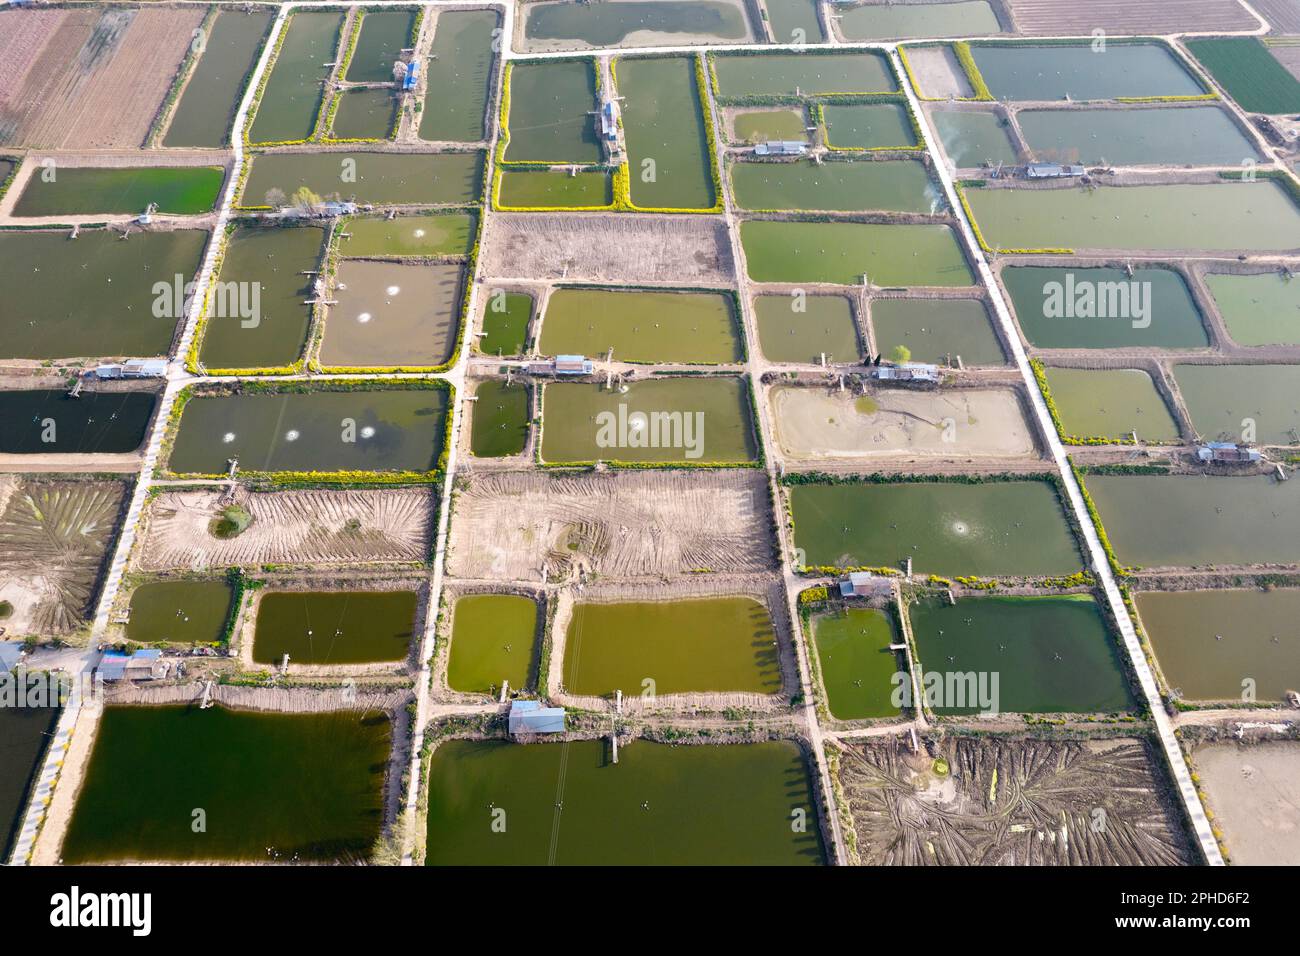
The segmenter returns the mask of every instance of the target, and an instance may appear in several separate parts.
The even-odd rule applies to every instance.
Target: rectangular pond
[[[486,297],[486,303],[482,324],[482,335],[477,338],[477,349],[485,354],[516,355],[522,354],[525,344],[528,325],[532,315],[533,299],[530,294],[495,290]]]
[[[183,289],[195,273],[209,235],[205,231],[138,232],[124,242],[116,232],[92,229],[70,242],[66,232],[0,232],[0,285],[7,293],[0,297],[0,352],[4,358],[27,359],[70,358],[69,350],[87,357],[164,356],[169,350],[176,326],[183,316]],[[178,274],[182,276],[180,293],[169,289],[157,316],[154,307],[160,303],[158,283],[173,287]]]
[[[819,0],[764,0],[764,6],[775,42],[785,44],[821,43],[825,40],[819,15]]]
[[[1083,438],[1129,438],[1134,431],[1143,442],[1173,442],[1179,439],[1178,427],[1165,401],[1157,389],[1149,373],[1139,369],[1098,369],[1048,368],[1046,375],[1065,435]]]
[[[901,711],[892,703],[897,674],[907,675],[904,661],[889,646],[901,640],[889,610],[849,606],[834,612],[815,615],[811,620],[812,636],[830,714],[840,720],[893,717]]]
[[[418,596],[414,591],[288,591],[263,593],[258,605],[252,656],[255,663],[279,665],[286,653],[291,663],[320,666],[402,661],[406,659],[416,635]]]
[[[838,18],[841,35],[848,41],[863,41],[912,38],[965,37],[1002,33],[998,18],[988,0],[962,0],[958,2],[883,4],[869,4],[846,7]]]
[[[539,606],[532,598],[513,594],[468,594],[456,600],[453,615],[453,625],[447,669],[447,685],[455,691],[495,695],[499,693],[504,681],[515,691],[532,686],[537,663],[536,646]]]
[[[344,260],[337,269],[336,305],[330,305],[318,359],[325,367],[437,367],[451,360],[456,346],[465,281],[465,268],[458,264],[423,265],[365,260]]]
[[[797,295],[764,295],[755,297],[754,309],[760,344],[764,357],[773,362],[804,363],[820,362],[822,355],[829,362],[855,362],[863,356],[860,336],[849,300],[841,296]]]
[[[712,208],[717,200],[714,192],[711,158],[708,146],[693,57],[667,57],[620,59],[615,62],[619,95],[625,97],[622,116],[631,175],[631,201],[640,208]]]
[[[1243,161],[1260,159],[1257,149],[1235,124],[1226,110],[1212,105],[1170,108],[1028,110],[1017,113],[1018,124],[1038,160],[1088,164],[1210,166],[1241,166]]]
[[[975,281],[953,229],[943,224],[902,224],[744,220],[739,227],[749,277],[758,282],[861,284],[864,272],[873,284],[884,286],[970,286]]]
[[[348,89],[341,93],[329,136],[334,140],[388,139],[393,135],[397,116],[398,101],[393,89],[382,87]]]
[[[946,599],[925,599],[909,607],[921,671],[925,674],[921,693],[934,692],[931,708],[938,714],[970,714],[991,709],[1001,713],[1109,713],[1132,710],[1136,706],[1119,648],[1094,597],[1088,595],[1016,597],[965,597],[950,605]],[[971,699],[970,684],[956,680],[970,675],[983,682],[984,699]]]
[[[164,147],[195,147],[216,148],[225,145],[244,85],[256,64],[263,40],[274,17],[270,11],[253,13],[232,9],[218,13],[204,44],[202,55],[187,82],[163,140]]]
[[[724,97],[761,95],[806,96],[839,93],[872,93],[897,91],[898,86],[886,57],[876,51],[830,52],[809,51],[790,53],[716,54],[711,58],[719,94]]]
[[[530,408],[528,387],[518,382],[511,382],[508,386],[504,380],[493,379],[482,382],[475,390],[475,401],[471,414],[471,453],[477,457],[507,457],[521,454],[526,446],[529,429]]]
[[[1300,365],[1199,365],[1181,364],[1173,366],[1173,373],[1195,430],[1204,439],[1247,440],[1264,444],[1289,445],[1300,441],[1300,369]]]
[[[739,207],[752,210],[895,211],[933,214],[942,210],[945,204],[922,163],[910,160],[893,161],[849,161],[817,163],[806,161],[787,163],[739,162],[729,167],[734,200]]]
[[[1266,476],[1237,477],[1122,475],[1088,475],[1085,481],[1121,563],[1143,566],[1192,566],[1264,563],[1300,564],[1300,481],[1277,482]]]
[[[824,126],[824,139],[827,145],[836,149],[861,150],[897,147],[903,148],[917,145],[917,136],[907,109],[899,103],[825,104],[820,111]]]
[[[618,291],[607,289],[563,288],[554,291],[547,302],[538,349],[545,355],[578,354],[604,357],[612,348],[615,361],[637,362],[731,363],[743,360],[743,344],[730,294],[703,292]]]
[[[290,197],[303,185],[324,198],[335,196],[363,203],[386,204],[443,204],[466,205],[477,201],[481,195],[484,157],[481,151],[433,154],[383,153],[347,150],[342,152],[260,154],[254,157],[241,202],[245,206],[265,205],[268,191],[275,189]]]
[[[412,46],[412,33],[416,20],[416,12],[409,10],[381,11],[366,11],[359,21],[360,32],[344,80],[356,83],[381,83],[393,81],[393,63],[398,60],[403,49]]]
[[[153,203],[159,213],[185,215],[199,214],[213,210],[225,175],[223,167],[166,166],[162,167],[72,167],[55,169],[55,180],[46,182],[39,173],[30,178],[10,213],[18,217],[142,213]]]
[[[429,759],[426,863],[433,865],[816,865],[824,862],[816,799],[807,761],[796,743],[781,741],[723,746],[671,746],[640,739],[621,746],[616,766],[609,758],[607,741],[593,740],[524,746],[500,740],[442,742]],[[504,815],[505,831],[491,825]]]
[[[652,462],[749,462],[757,456],[747,382],[739,377],[662,377],[629,383],[624,391],[611,391],[596,383],[555,383],[545,386],[543,394],[543,430],[541,456],[546,462],[621,461]]]
[[[148,582],[131,592],[126,639],[139,644],[168,643],[216,643],[223,639],[234,595],[231,585],[225,580],[199,580],[180,579]]]
[[[476,233],[477,215],[469,212],[435,212],[400,216],[395,218],[357,218],[348,220],[340,231],[344,234],[338,246],[340,255],[358,257],[467,256],[471,250]]]
[[[386,714],[347,712],[307,714],[262,713],[183,706],[107,706],[103,715],[62,849],[62,859],[70,865],[114,861],[364,862],[380,834],[384,816],[383,793],[393,731]],[[204,829],[195,828],[195,807],[204,809]]]
[[[1205,276],[1205,281],[1223,317],[1228,333],[1236,343],[1246,346],[1256,346],[1276,344],[1300,344],[1300,282],[1294,284],[1289,277],[1281,273],[1269,273],[1238,275],[1210,273]]]
[[[948,363],[960,357],[964,366],[1005,365],[1006,359],[984,303],[974,299],[889,299],[874,299],[870,306],[870,318],[878,353],[889,357],[899,345],[907,349],[911,361],[930,363]]]
[[[989,43],[972,44],[971,51],[988,88],[995,99],[1044,101],[1070,99],[1075,101],[1139,97],[1194,96],[1205,93],[1200,83],[1164,45],[1152,42],[1128,43],[1111,41],[1096,51],[1091,43],[1030,45]]]
[[[228,459],[237,458],[242,471],[431,471],[438,461],[444,438],[448,396],[445,388],[355,389],[334,391],[250,390],[242,394],[194,395],[185,407],[168,463],[169,470],[180,473],[226,474]]]
[[[804,551],[807,566],[902,566],[910,556],[918,573],[948,575],[1061,575],[1079,570],[1084,562],[1055,489],[1047,480],[971,482],[927,482],[804,484],[789,488],[796,546]]]
[[[506,168],[502,172],[496,201],[501,208],[556,207],[573,208],[610,206],[613,198],[611,176],[602,170],[580,171]]]
[[[1300,629],[1300,591],[1294,589],[1224,590],[1137,593],[1134,598],[1146,632],[1168,685],[1179,690],[1181,698],[1194,701],[1281,702],[1286,692],[1300,687]]]
[[[748,31],[742,5],[722,0],[619,0],[619,2],[581,5],[566,2],[530,4],[520,15],[526,16],[524,34],[527,39],[542,41],[577,41],[566,45],[601,47],[617,45],[632,37],[647,43],[687,43],[693,38],[708,40],[740,40],[746,38]]]
[[[143,442],[159,396],[154,391],[84,391],[76,398],[69,397],[67,388],[32,390],[0,390],[0,454],[47,454],[90,453],[109,454],[134,452]]]
[[[976,167],[985,164],[1014,164],[1017,160],[1017,154],[1004,121],[993,112],[934,108],[930,115],[944,150],[956,168]]]
[[[55,728],[59,712],[58,707],[0,707],[0,850],[1,858],[8,861],[21,826],[29,790],[40,768],[42,759]],[[27,684],[32,691],[36,682],[45,687],[44,675],[38,675]]]
[[[747,596],[676,601],[575,604],[565,637],[563,687],[569,694],[612,697],[617,689],[628,697],[685,693],[736,692],[775,694],[782,688],[776,631],[766,606]]]
[[[593,112],[597,107],[596,77],[594,61],[576,60],[521,62],[512,65],[510,95],[509,141],[505,154],[507,162],[578,163],[597,163],[603,158],[603,151],[597,136],[597,122]]]
[[[251,143],[264,143],[306,140],[313,133],[324,95],[324,85],[330,69],[325,65],[335,59],[345,15],[342,11],[294,12],[284,28],[283,39],[262,93],[248,136]]]
[[[776,140],[799,141],[807,142],[809,121],[803,110],[794,108],[750,110],[734,113],[732,120],[732,137],[736,142],[755,143]]]
[[[499,16],[495,10],[471,10],[463,11],[441,8],[436,15],[434,38],[426,68],[425,83],[427,92],[420,115],[419,137],[428,141],[476,142],[485,138],[487,101],[494,81],[494,33],[499,27]]]

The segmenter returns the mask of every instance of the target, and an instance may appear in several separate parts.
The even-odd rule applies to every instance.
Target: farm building
[[[573,376],[593,374],[594,366],[593,362],[580,355],[558,355],[554,359],[528,363],[527,370],[530,374],[537,375]]]
[[[875,575],[871,572],[860,571],[851,573],[840,582],[839,586],[841,597],[869,597],[883,593],[888,593],[890,589],[890,584],[887,578]]]
[[[1085,175],[1085,167],[1077,164],[1065,165],[1053,163],[1030,163],[1025,168],[1026,178],[1034,179],[1071,178]]]
[[[807,152],[808,144],[800,141],[768,141],[757,144],[754,148],[754,154],[761,156],[801,156]]]
[[[130,655],[117,651],[109,651],[104,653],[97,670],[100,677],[106,682],[126,680],[155,680],[165,678],[169,670],[168,665],[161,660],[162,651],[157,649],[141,649]]]
[[[95,377],[102,380],[132,378],[160,378],[166,376],[167,364],[166,360],[160,359],[151,359],[147,360],[129,360],[121,364],[113,363],[99,365],[94,370]]]
[[[940,381],[938,365],[910,362],[906,362],[896,365],[875,367],[872,371],[872,376],[881,381],[925,382],[936,383]]]
[[[1261,460],[1261,455],[1258,450],[1240,446],[1234,443],[1214,441],[1199,445],[1196,453],[1198,459],[1203,462],[1255,462]]]
[[[565,729],[565,709],[556,707],[544,708],[538,701],[524,700],[517,700],[512,702],[509,718],[509,733],[513,736],[544,733],[563,733]]]
[[[401,87],[404,92],[411,92],[415,90],[417,86],[419,77],[419,65],[418,61],[412,61],[407,67],[404,74]]]

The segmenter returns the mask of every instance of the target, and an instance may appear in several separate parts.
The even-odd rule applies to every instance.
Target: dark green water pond
[[[741,361],[743,354],[741,337],[731,298],[724,294],[565,288],[554,290],[548,301],[538,348],[544,355],[577,354],[603,357],[611,347],[616,361],[655,362],[725,363]]]
[[[132,592],[130,604],[130,618],[126,628],[126,639],[146,645],[157,642],[182,643],[214,643],[222,639],[233,596],[231,585],[223,580],[177,580],[145,583]]]
[[[96,168],[78,167],[57,169],[54,181],[46,182],[38,175],[30,178],[12,211],[12,215],[36,217],[40,216],[143,213],[150,203],[157,204],[157,212],[187,215],[205,213],[214,207],[226,172],[220,167],[130,167]]]
[[[517,355],[522,353],[525,343],[528,323],[532,315],[533,300],[530,294],[495,290],[488,295],[482,325],[483,335],[478,338],[478,349],[485,354]]]
[[[420,118],[419,136],[422,140],[472,142],[484,139],[486,107],[494,76],[492,71],[494,31],[498,29],[499,17],[495,10],[456,11],[444,8],[438,12],[430,60],[426,64],[426,96]]]
[[[78,398],[70,398],[65,389],[0,391],[0,454],[131,453],[141,445],[157,401],[157,395],[151,391],[110,392],[104,391],[83,391]]]
[[[591,60],[521,62],[513,65],[511,76],[509,143],[504,157],[510,162],[593,163],[602,160],[602,149],[596,135],[596,122],[591,112],[597,108],[595,68]]]
[[[897,653],[889,649],[891,644],[901,641],[889,612],[873,608],[849,607],[834,613],[818,615],[812,619],[812,632],[830,712],[836,719],[847,720],[896,716],[900,710],[892,704],[895,674],[905,673],[905,665]]]
[[[461,597],[455,605],[447,680],[450,688],[460,692],[498,694],[504,680],[516,691],[531,686],[536,666],[536,641],[539,607],[532,598],[506,594],[474,594]]]
[[[865,272],[874,284],[885,286],[968,286],[975,281],[952,229],[943,224],[903,224],[750,220],[740,223],[741,237],[750,278],[760,282],[820,282],[858,286]]]
[[[475,391],[476,400],[471,413],[471,453],[477,457],[503,457],[521,454],[526,445],[529,423],[529,399],[527,387],[516,381],[507,386],[504,380],[490,379],[481,383]]]
[[[261,97],[256,114],[248,134],[250,142],[261,143],[305,140],[312,134],[323,99],[325,81],[329,71],[325,64],[334,60],[344,19],[344,12],[320,11],[316,12],[295,12],[284,29],[287,30]]]
[[[364,139],[387,139],[392,135],[397,114],[398,101],[390,88],[360,88],[345,91],[342,95],[332,124],[331,137],[337,140]]]
[[[0,709],[0,850],[1,858],[8,860],[20,827],[29,789],[39,768],[41,758],[49,744],[59,713],[58,708],[4,707]]]
[[[822,110],[827,142],[840,149],[870,149],[892,147],[909,147],[917,144],[916,134],[906,109],[898,103],[869,104],[825,105]]]
[[[253,648],[253,660],[262,664],[278,664],[287,653],[292,663],[311,665],[342,665],[405,660],[415,635],[418,596],[412,591],[350,591],[276,592],[264,594],[259,603]]]
[[[735,163],[731,168],[731,183],[737,206],[748,209],[847,211],[873,210],[934,213],[942,210],[943,204],[924,166],[920,162],[902,161],[856,162]]]
[[[163,141],[165,147],[202,147],[215,148],[225,145],[246,77],[250,75],[273,16],[270,12],[249,13],[233,9],[218,13],[207,38],[202,56],[187,83]]]
[[[428,154],[380,153],[347,150],[342,152],[304,154],[294,153],[261,154],[255,157],[241,201],[246,207],[265,204],[268,190],[278,189],[290,197],[302,185],[323,197],[355,198],[356,202],[382,204],[468,204],[476,201],[482,193],[483,152]]]
[[[566,170],[505,169],[502,174],[497,199],[500,206],[506,208],[533,207],[559,207],[568,208],[608,206],[612,201],[612,185],[610,175],[603,171],[583,171],[572,173]]]
[[[971,299],[879,299],[871,302],[870,313],[877,351],[888,357],[900,344],[909,350],[913,361],[939,363],[960,356],[964,365],[1005,365],[1005,357],[983,302]]]
[[[411,45],[411,35],[416,16],[415,11],[371,11],[366,13],[360,24],[361,33],[356,43],[345,79],[350,82],[393,82],[392,65],[399,57],[402,49]]]
[[[618,93],[626,97],[623,107],[623,120],[631,178],[631,202],[644,208],[710,208],[715,202],[711,165],[693,57],[669,57],[617,60]]]

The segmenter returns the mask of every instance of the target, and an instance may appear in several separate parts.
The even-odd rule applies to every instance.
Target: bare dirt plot
[[[969,97],[975,95],[950,45],[933,47],[907,48],[908,64],[915,78],[921,94],[928,97]]]
[[[1300,33],[1300,3],[1295,0],[1251,0],[1251,6],[1271,25],[1273,33],[1278,34],[1296,35]]]
[[[14,73],[13,82],[0,87],[9,92],[0,103],[0,144],[44,148],[127,148],[141,146],[205,12],[203,7],[181,8],[70,10],[56,22],[50,19],[29,27],[24,18],[34,15],[29,11],[6,11],[16,31],[31,35],[32,52],[18,44],[16,59],[25,63],[21,76],[13,63],[0,68]],[[0,20],[0,42],[10,45],[5,22]]]
[[[211,535],[209,527],[222,511],[221,491],[164,491],[146,508],[146,528],[137,551],[137,568],[152,571],[276,563],[406,562],[424,560],[428,555],[437,500],[434,490],[424,488],[368,490],[300,490],[276,492],[238,492],[235,501],[252,515],[253,521],[240,535],[224,540]]]
[[[10,636],[67,634],[83,622],[93,599],[102,563],[116,526],[125,487],[115,482],[24,481],[11,476],[0,479],[0,599],[13,606],[12,616],[0,623]]]
[[[904,738],[848,746],[840,759],[839,776],[852,818],[861,862],[866,865],[1170,865],[1193,862],[1179,822],[1164,793],[1164,782],[1156,769],[1154,752],[1145,741],[1133,739],[1064,742],[948,736],[937,744],[937,754],[913,753]],[[939,772],[938,759],[946,763],[946,772]]]
[[[1300,789],[1300,743],[1273,741],[1244,746],[1233,743],[1214,744],[1193,753],[1197,771],[1218,824],[1222,826],[1233,864],[1256,865],[1294,865],[1300,857],[1300,806],[1296,800]]]
[[[1287,70],[1294,77],[1300,80],[1300,41],[1288,41],[1284,43],[1269,44],[1268,50]]]
[[[1161,0],[1157,2],[1135,3],[1130,0],[1092,0],[1084,4],[1076,0],[1006,0],[1018,31],[1029,35],[1057,35],[1088,36],[1097,28],[1113,34],[1158,33],[1181,33],[1255,30],[1260,25],[1237,0]]]
[[[540,216],[533,214],[495,214],[484,253],[486,276],[528,280],[582,280],[648,283],[730,285],[735,270],[724,222],[718,217],[611,214],[567,214],[560,216]]]
[[[458,578],[516,581],[562,580],[587,571],[620,578],[677,574],[705,568],[717,573],[753,573],[774,568],[768,487],[761,472],[720,474],[664,472],[553,475],[531,471],[473,475],[454,500],[447,573]]]

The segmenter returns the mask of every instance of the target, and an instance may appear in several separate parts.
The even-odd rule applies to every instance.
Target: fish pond
[[[973,483],[929,482],[802,484],[789,489],[796,545],[805,551],[807,566],[902,566],[910,556],[917,572],[945,575],[1055,575],[1072,573],[1082,568],[1083,560],[1054,487],[1044,480],[1016,480]]]
[[[505,681],[516,691],[532,686],[536,668],[536,643],[539,614],[538,604],[532,598],[510,594],[471,594],[460,597],[455,603],[450,653],[447,668],[447,683],[453,691],[497,695]]]
[[[152,391],[84,391],[76,398],[69,397],[67,388],[37,390],[0,390],[0,454],[130,453],[141,447],[159,395]]]
[[[499,15],[493,10],[472,10],[462,11],[442,8],[438,12],[430,59],[426,63],[425,83],[427,92],[420,115],[419,137],[429,141],[474,142],[485,139],[487,102],[493,84],[494,36],[499,27]]]
[[[575,60],[522,62],[511,65],[509,141],[505,154],[506,162],[575,163],[594,163],[602,160],[602,149],[596,135],[596,122],[593,113],[597,104],[595,67],[592,60]]]
[[[636,207],[702,209],[712,208],[717,200],[713,184],[712,159],[708,145],[693,57],[662,57],[621,59],[616,62],[618,90],[625,99],[622,116],[631,175],[631,200]]]
[[[609,206],[612,201],[612,186],[610,174],[600,170],[570,172],[562,170],[518,169],[503,169],[496,201],[499,208],[512,209],[536,207],[552,207],[573,208]]]
[[[351,88],[340,93],[338,107],[333,120],[330,136],[334,140],[387,139],[393,134],[397,113],[398,102],[391,88],[376,87],[372,88]]]
[[[479,151],[433,154],[387,153],[348,151],[336,152],[259,154],[255,157],[241,201],[246,206],[266,204],[268,191],[278,190],[290,197],[303,185],[323,197],[353,198],[360,203],[389,204],[469,204],[477,201],[482,192],[483,154]]]
[[[756,143],[775,140],[798,141],[808,141],[808,121],[802,109],[784,108],[780,109],[752,110],[735,113],[732,121],[733,139],[740,142]]]
[[[755,298],[754,306],[761,349],[765,357],[772,362],[806,363],[819,362],[824,354],[828,362],[854,362],[862,357],[860,337],[849,300],[840,296],[764,295]]]
[[[229,130],[239,103],[245,80],[253,70],[264,38],[274,17],[271,12],[250,13],[243,10],[232,9],[218,13],[204,44],[202,55],[187,82],[163,140],[164,147],[196,147],[217,148],[226,144]]]
[[[1253,436],[1250,440],[1265,444],[1289,445],[1300,441],[1300,365],[1201,365],[1179,364],[1172,370],[1195,430],[1204,439],[1238,440],[1248,426]]]
[[[469,255],[476,231],[476,215],[472,213],[450,212],[435,212],[389,218],[360,218],[348,220],[339,247],[340,255],[359,257]]]
[[[782,689],[777,635],[766,606],[749,597],[724,597],[679,601],[575,604],[565,635],[563,678],[565,691],[574,695],[611,696],[620,689],[625,696],[717,692],[777,693]]]
[[[848,720],[897,716],[900,710],[892,701],[896,674],[907,674],[904,663],[890,645],[900,641],[893,619],[888,611],[872,608],[848,607],[833,613],[819,614],[811,619],[812,634],[829,711],[835,719]]]
[[[183,317],[183,286],[195,275],[209,233],[198,230],[135,233],[129,241],[122,241],[116,232],[94,230],[82,232],[77,241],[69,241],[66,232],[0,232],[0,285],[6,292],[0,299],[0,351],[4,358],[29,359],[69,358],[69,350],[90,357],[161,356],[168,353],[177,324]],[[155,315],[156,283],[174,284],[177,273],[184,277],[162,318]]]
[[[988,0],[963,0],[959,2],[885,4],[870,4],[847,7],[838,16],[839,30],[846,41],[861,41],[914,38],[967,37],[996,34],[1002,31],[996,15]]]
[[[765,0],[764,5],[775,42],[785,44],[821,43],[825,40],[819,15],[818,0]]]
[[[145,583],[132,592],[126,634],[127,640],[141,644],[166,643],[217,643],[223,639],[235,592],[226,580],[168,580]]]
[[[974,278],[952,229],[942,224],[888,224],[882,223],[749,220],[741,222],[740,233],[750,279],[759,282],[805,282],[859,285],[865,272],[872,283],[882,286],[970,286]]]
[[[391,720],[384,714],[353,712],[306,714],[261,713],[183,706],[107,706],[104,712],[62,849],[63,862],[74,864],[120,861],[361,862],[367,858],[381,831],[384,815],[383,792],[392,736]],[[197,833],[193,826],[196,806],[205,809],[207,828]]]
[[[1116,639],[1112,637],[1099,605],[1090,595],[1016,597],[965,597],[953,604],[938,598],[922,600],[909,608],[927,700],[937,714],[966,714],[991,710],[1010,713],[1107,713],[1131,710],[1135,705]],[[970,688],[948,676],[988,675],[985,700],[971,699]]]
[[[30,177],[11,214],[19,217],[135,213],[144,213],[149,204],[155,204],[158,213],[186,215],[200,214],[212,210],[225,176],[223,167],[121,167],[103,168],[77,167],[59,168],[53,181],[46,182],[39,174]]]
[[[923,164],[912,160],[893,161],[839,162],[814,163],[810,161],[787,163],[742,162],[731,165],[731,183],[737,206],[748,209],[847,211],[871,210],[934,213],[942,209],[943,203]]]
[[[524,451],[528,437],[530,412],[528,387],[518,382],[507,384],[504,380],[492,379],[481,383],[474,392],[476,399],[471,413],[471,453],[477,457],[505,457],[519,455]]]
[[[418,595],[412,591],[290,591],[263,593],[258,606],[252,654],[254,662],[279,665],[286,654],[292,663],[311,665],[342,665],[402,661],[409,655],[417,621]]]
[[[251,143],[268,143],[306,140],[313,134],[322,102],[329,68],[324,65],[334,61],[345,14],[337,11],[294,12],[285,28],[286,32],[264,88],[248,136]]]
[[[1064,434],[1084,438],[1129,438],[1134,431],[1143,442],[1173,442],[1179,439],[1178,426],[1148,372],[1137,369],[1098,369],[1048,368],[1046,374]]]
[[[916,134],[906,107],[896,103],[867,104],[834,104],[822,106],[821,113],[827,145],[834,149],[859,150],[915,146],[917,142]]]
[[[610,391],[596,383],[554,383],[546,386],[543,393],[543,417],[542,458],[549,462],[576,462],[600,460],[647,462],[747,462],[755,459],[756,451],[747,381],[734,376],[660,378],[631,382],[624,391]]]
[[[221,265],[219,281],[209,301],[200,354],[201,361],[209,369],[257,368],[290,365],[299,358],[305,343],[312,314],[312,285],[322,257],[327,231],[316,226],[269,228],[255,225],[237,227],[230,237]]]
[[[999,276],[1010,298],[1021,330],[1029,343],[1037,348],[1203,348],[1210,343],[1199,309],[1182,275],[1172,269],[1136,266],[1131,275],[1125,269],[1106,267],[1074,268],[1017,266],[1004,268]]]
[[[1286,692],[1300,686],[1300,591],[1293,589],[1140,592],[1134,596],[1143,627],[1150,640],[1166,681],[1184,699],[1202,701],[1246,701],[1245,690],[1252,689],[1257,700],[1282,702]]]
[[[1039,160],[1091,164],[1203,166],[1207,165],[1240,167],[1244,160],[1260,158],[1256,148],[1231,119],[1227,111],[1217,106],[1197,106],[1174,109],[1077,109],[1020,111],[1016,117],[1027,142]]]
[[[1104,50],[1094,50],[1092,44],[1084,42],[1076,46],[1060,44],[1038,46],[1019,44],[980,43],[970,46],[975,62],[994,99],[1042,101],[1070,99],[1074,101],[1148,97],[1198,96],[1207,92],[1166,46],[1154,43],[1107,43]]]
[[[448,398],[445,388],[382,389],[291,391],[251,390],[241,394],[193,395],[185,406],[168,465],[174,473],[226,474],[228,459],[237,458],[243,471],[429,471],[435,467],[443,445]]]
[[[1207,274],[1205,280],[1224,320],[1230,337],[1240,345],[1251,346],[1278,344],[1300,344],[1300,282],[1294,283],[1280,272],[1242,275]]]
[[[41,761],[55,728],[59,711],[57,707],[0,707],[0,855],[7,862],[20,829],[28,792],[40,767]],[[42,687],[46,686],[44,675],[34,676]]]
[[[833,52],[810,52],[796,53],[742,54],[717,53],[711,58],[720,96],[724,97],[761,95],[808,96],[838,93],[875,93],[896,91],[898,86],[885,55],[875,51]]]
[[[930,115],[945,151],[956,168],[974,167],[984,164],[1014,164],[1018,158],[1004,121],[991,111],[945,110],[935,108]]]
[[[633,362],[731,363],[743,360],[743,347],[731,297],[726,294],[563,288],[551,293],[542,322],[539,350],[546,355],[575,354],[604,356],[612,348],[615,361]]]
[[[870,306],[870,318],[878,353],[889,357],[899,345],[906,348],[912,361],[931,363],[945,363],[959,356],[965,366],[1004,365],[1006,360],[984,303],[974,299],[890,299],[875,299]]]
[[[741,4],[719,0],[620,0],[612,3],[578,4],[564,2],[530,4],[526,9],[525,35],[528,40],[551,41],[576,41],[585,46],[602,47],[620,44],[631,37],[642,43],[683,42],[687,38],[696,37],[712,40],[740,40],[746,38],[749,32]]]
[[[1258,475],[1248,477],[1129,475],[1087,475],[1086,483],[1120,562],[1141,566],[1186,566],[1266,563],[1300,564],[1300,481],[1275,482],[1272,478]]]
[[[398,60],[403,49],[412,46],[411,37],[416,20],[415,11],[398,10],[394,11],[368,11],[360,20],[360,34],[356,41],[344,80],[356,83],[387,83],[393,80],[393,63]]]
[[[609,757],[607,740],[592,740],[524,746],[503,741],[453,740],[440,744],[429,759],[426,863],[430,865],[818,865],[824,862],[816,799],[807,761],[796,743],[783,741],[721,746],[675,746],[639,740],[620,746],[617,765]],[[510,822],[505,832],[493,832],[492,812],[500,807]],[[806,819],[807,827],[792,827],[791,819]]]
[[[477,349],[486,354],[515,355],[522,354],[533,309],[533,297],[527,293],[507,292],[503,290],[495,290],[486,297],[487,304],[483,315],[482,334],[477,340]]]
[[[437,367],[449,361],[455,351],[464,286],[464,267],[456,264],[422,265],[364,260],[344,260],[337,269],[336,305],[331,305],[320,350],[320,363],[327,367]]]

